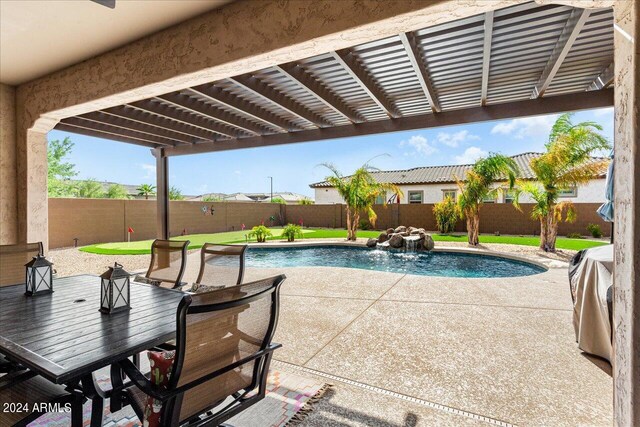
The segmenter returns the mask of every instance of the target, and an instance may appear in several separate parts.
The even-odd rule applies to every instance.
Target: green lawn
[[[82,251],[97,254],[118,255],[126,255],[149,254],[152,240],[129,242],[95,244],[78,248]],[[190,240],[189,249],[198,249],[205,243],[245,243],[247,231],[233,231],[210,234],[199,234],[173,237],[177,240]],[[480,235],[480,243],[498,243],[531,246],[539,246],[539,237]],[[607,244],[604,242],[582,239],[571,239],[564,237],[558,237],[556,247],[560,249],[578,250]],[[346,238],[346,230],[338,229],[303,229],[304,237],[317,239],[326,238]],[[434,241],[466,242],[466,235],[448,235],[432,234]],[[379,231],[358,231],[358,238],[378,237]],[[273,237],[268,240],[281,240],[282,229],[272,228]]]

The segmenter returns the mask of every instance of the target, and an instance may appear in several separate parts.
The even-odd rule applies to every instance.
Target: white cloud
[[[425,137],[421,135],[415,135],[406,140],[401,141],[399,145],[401,147],[409,147],[413,149],[417,154],[421,154],[425,156],[428,156],[438,151],[438,149],[429,143]],[[403,154],[408,155],[406,152]]]
[[[243,173],[239,170],[234,170],[233,174],[234,173],[236,175],[240,175]]]
[[[440,143],[450,147],[458,147],[461,143],[480,139],[480,137],[476,135],[470,133],[466,130],[462,130],[454,133],[441,132],[437,134],[437,141]]]
[[[144,174],[142,178],[147,179],[155,178],[156,172],[156,166],[152,164],[146,164],[142,163],[144,164],[140,164],[140,166]]]
[[[513,120],[497,123],[491,130],[491,134],[512,135],[515,139],[534,138],[540,138],[547,137],[558,115],[548,115],[546,116],[539,116],[513,119]]]
[[[465,150],[462,154],[458,156],[454,156],[455,162],[459,164],[469,164],[473,163],[480,158],[488,156],[488,152],[483,150],[479,147],[471,146]]]

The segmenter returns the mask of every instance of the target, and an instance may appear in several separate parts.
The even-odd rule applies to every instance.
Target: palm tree
[[[570,222],[575,221],[576,214],[573,204],[567,201],[558,203],[558,191],[586,183],[596,175],[605,171],[609,160],[604,159],[600,160],[592,157],[594,152],[611,148],[607,139],[599,133],[603,129],[599,124],[592,122],[583,122],[576,124],[571,123],[571,114],[566,113],[560,116],[553,126],[546,147],[546,153],[539,157],[531,160],[531,168],[536,176],[536,181],[523,182],[519,183],[515,202],[518,203],[518,195],[523,192],[529,194],[535,202],[532,212],[532,217],[539,220],[541,225],[540,240],[540,248],[546,251],[555,252],[558,223],[563,220]]]
[[[488,157],[479,159],[466,174],[465,181],[456,180],[461,193],[458,199],[461,217],[466,219],[468,238],[468,243],[475,246],[479,244],[479,226],[480,222],[479,211],[483,201],[492,196],[494,196],[503,189],[491,187],[492,183],[506,178],[509,190],[513,189],[518,172],[518,166],[512,158],[499,154],[490,154]]]
[[[379,170],[366,163],[355,171],[351,176],[345,177],[331,164],[326,163],[322,164],[334,174],[326,178],[330,185],[336,188],[341,197],[345,200],[346,207],[347,227],[347,240],[355,241],[357,237],[357,228],[359,224],[360,216],[361,212],[365,211],[370,222],[374,227],[377,216],[373,208],[377,197],[385,195],[386,192],[390,192],[399,197],[402,195],[402,191],[394,184],[382,183],[377,182],[371,172]],[[383,197],[383,203],[386,204],[386,197]]]
[[[157,194],[155,193],[156,187],[150,184],[142,184],[137,188],[138,194],[138,195],[143,196],[144,196],[147,201],[149,197],[150,196]]]

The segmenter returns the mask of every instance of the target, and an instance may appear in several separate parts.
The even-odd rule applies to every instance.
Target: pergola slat
[[[331,127],[333,124],[311,111],[306,107],[272,88],[251,75],[247,74],[230,78],[232,82],[253,94],[267,100],[272,103],[285,110],[291,114],[305,120],[318,127]]]
[[[64,131],[88,136],[110,140],[153,148],[161,147],[161,145],[147,141],[124,137],[120,135],[103,132],[92,129],[74,126],[60,122],[55,127],[56,130]]]
[[[405,50],[408,56],[416,76],[417,76],[423,91],[428,101],[433,112],[437,113],[441,111],[441,109],[426,66],[423,61],[415,38],[412,34],[402,33],[399,36]]]
[[[194,145],[169,148],[164,149],[166,156],[172,156],[249,148],[340,138],[352,137],[383,133],[478,122],[554,113],[576,110],[605,107],[613,105],[613,90],[605,90],[525,100],[499,104],[462,109],[436,114],[430,113],[404,117],[393,120],[382,120],[350,125],[339,126],[327,129],[315,129],[303,131],[224,141],[224,143],[202,143]]]
[[[96,121],[80,117],[72,117],[61,120],[61,123],[76,127],[88,129],[92,129],[106,133],[117,135],[134,139],[153,143],[162,146],[175,146],[176,142],[168,138],[149,134],[133,130],[111,125]]]
[[[543,96],[565,59],[583,27],[590,15],[591,11],[587,9],[574,9],[571,14],[557,42],[544,70],[535,86],[531,98],[537,98]]]
[[[173,93],[158,97],[160,99],[196,113],[229,126],[231,129],[235,128],[252,135],[259,135],[263,133],[263,129],[259,126],[251,122],[240,117],[235,116],[220,109],[211,106],[183,94]]]
[[[296,82],[323,103],[348,120],[355,123],[365,122],[364,118],[327,89],[304,71],[303,67],[295,63],[288,63],[273,67],[281,73],[285,75],[292,80]]]
[[[273,113],[245,100],[240,97],[209,84],[206,84],[190,88],[190,91],[200,94],[232,110],[250,117],[264,123],[268,126],[279,131],[289,131],[298,130],[302,128],[292,124]]]
[[[599,90],[607,87],[613,81],[614,77],[614,62],[607,66],[589,86],[587,89],[588,91]]]
[[[389,117],[394,118],[402,117],[387,97],[357,61],[349,49],[345,49],[338,51],[332,52],[333,58],[341,65],[369,96]]]
[[[156,101],[147,100],[131,103],[130,105],[136,108],[183,123],[189,125],[201,128],[208,131],[214,132],[225,138],[232,138],[233,134],[228,127],[215,123],[201,115],[191,114],[186,112],[169,106]]]
[[[483,51],[482,80],[481,93],[481,106],[486,105],[488,93],[489,77],[490,71],[491,53],[492,45],[493,25],[494,11],[485,12],[484,30]]]
[[[108,108],[102,111],[109,114],[142,123],[146,123],[160,128],[169,129],[175,132],[183,134],[195,140],[201,140],[214,141],[216,135],[214,132],[163,117],[148,112],[129,105]]]

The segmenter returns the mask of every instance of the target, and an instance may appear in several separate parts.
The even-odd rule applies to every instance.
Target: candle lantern
[[[25,295],[31,296],[53,292],[53,264],[40,254],[39,254],[26,264],[26,278],[25,282],[26,288]]]
[[[107,271],[100,276],[101,280],[101,299],[100,310],[102,313],[109,314],[123,310],[130,309],[130,275],[123,268],[120,264],[116,262],[113,267],[109,267]]]

